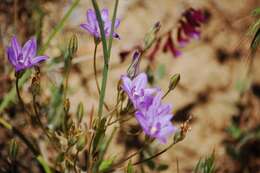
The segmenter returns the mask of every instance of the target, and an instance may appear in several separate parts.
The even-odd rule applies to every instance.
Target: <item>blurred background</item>
[[[251,16],[251,11],[260,5],[260,0],[160,0],[119,0],[118,16],[121,20],[121,24],[117,31],[121,38],[120,40],[114,40],[112,51],[111,62],[106,99],[107,104],[112,107],[115,103],[117,83],[121,75],[125,73],[131,60],[132,50],[123,63],[119,53],[131,50],[142,44],[144,36],[156,22],[160,21],[161,27],[159,33],[163,34],[173,27],[177,28],[179,19],[184,11],[190,7],[203,10],[207,16],[207,22],[201,26],[201,37],[181,49],[182,55],[176,58],[169,53],[158,52],[153,62],[144,58],[142,62],[143,72],[149,63],[154,77],[154,85],[159,86],[165,91],[167,90],[169,79],[174,73],[180,73],[181,77],[180,85],[166,97],[165,102],[171,102],[174,106],[175,117],[173,121],[177,125],[184,122],[192,115],[191,129],[184,140],[160,157],[161,162],[169,163],[169,169],[163,172],[177,172],[177,166],[180,173],[191,172],[198,160],[214,152],[218,172],[241,172],[255,173],[260,172],[260,78],[260,66],[259,52],[253,58],[250,53],[250,44],[253,38],[248,32],[250,26],[255,22],[256,18]],[[79,4],[66,22],[64,28],[51,42],[45,53],[50,57],[47,64],[55,60],[55,64],[51,66],[44,64],[41,69],[42,73],[42,84],[43,88],[59,83],[61,79],[62,62],[61,55],[64,50],[70,37],[76,32],[79,40],[79,49],[74,61],[73,69],[69,82],[70,87],[71,111],[76,111],[76,106],[79,102],[83,102],[87,113],[98,106],[98,94],[94,80],[92,60],[94,48],[93,38],[78,26],[86,21],[86,10],[93,7],[89,0],[81,0]],[[10,89],[14,81],[14,75],[11,67],[8,63],[5,49],[14,33],[23,42],[34,35],[41,36],[39,42],[45,42],[49,33],[60,20],[71,4],[73,0],[0,0],[0,103]],[[5,165],[4,157],[6,153],[5,149],[8,141],[12,135],[0,127],[0,165]],[[0,113],[18,124],[21,116],[17,114],[20,110],[12,103]],[[123,150],[133,150],[138,142],[137,138],[127,142],[118,139],[112,144]],[[98,76],[101,80],[102,56],[102,46],[98,50]],[[101,7],[113,8],[113,2],[109,0],[100,0]],[[48,101],[52,93],[46,89],[42,99]],[[30,101],[30,96],[26,97],[26,92],[23,92],[24,100]],[[28,81],[24,87],[24,91],[28,90],[30,83]],[[37,136],[38,131],[34,130],[32,135]]]

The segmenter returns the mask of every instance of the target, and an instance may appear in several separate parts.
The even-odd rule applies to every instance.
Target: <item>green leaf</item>
[[[211,155],[202,160],[200,159],[197,164],[194,170],[192,171],[195,173],[215,173],[216,171],[215,166],[214,160],[215,161],[214,151]]]
[[[127,166],[127,173],[134,173],[133,165],[132,164],[130,160]]]
[[[108,171],[111,167],[113,163],[115,157],[111,158],[113,159],[105,160],[103,160],[100,165],[98,169],[100,173],[101,172],[104,172]]]

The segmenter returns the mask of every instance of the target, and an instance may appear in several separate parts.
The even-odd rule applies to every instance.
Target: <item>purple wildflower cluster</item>
[[[7,53],[9,62],[10,62],[15,69],[16,72],[18,72],[34,66],[40,63],[40,62],[44,61],[49,57],[45,56],[36,56],[37,50],[37,45],[35,37],[27,41],[23,47],[22,48],[19,42],[18,42],[16,37],[14,36],[11,41],[11,43],[9,47],[7,47]]]
[[[169,104],[162,104],[162,92],[157,88],[147,88],[147,76],[145,73],[141,73],[132,80],[127,76],[125,75],[121,77],[122,83],[122,89],[126,92],[134,107],[136,111],[135,116],[137,120],[140,124],[144,131],[147,135],[158,139],[162,143],[166,143],[168,138],[176,129],[171,122],[172,116],[173,118],[172,111],[172,106]]]
[[[97,18],[94,10],[93,9],[89,9],[86,15],[87,23],[81,24],[80,27],[87,31],[93,36],[96,38],[101,38],[101,35]],[[105,35],[108,38],[110,36],[111,28],[112,21],[109,18],[109,13],[108,9],[102,9],[101,14],[102,20],[103,20]],[[115,26],[114,24],[115,29],[119,27],[120,23],[120,20],[118,19],[115,20]],[[114,39],[115,38],[119,38],[119,36],[115,31],[113,34]]]

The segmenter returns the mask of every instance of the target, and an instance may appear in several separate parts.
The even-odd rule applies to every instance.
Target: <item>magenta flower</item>
[[[162,97],[162,93],[160,91],[153,99],[152,103],[147,110],[148,111],[137,111],[135,115],[137,119],[144,131],[147,135],[157,139],[162,143],[166,143],[169,136],[173,134],[176,130],[176,127],[174,127],[171,121],[171,120],[173,116],[171,110],[172,112],[172,106],[168,104],[162,104],[161,101]]]
[[[31,39],[26,42],[22,48],[20,44],[17,40],[16,36],[14,36],[11,41],[11,43],[9,47],[7,47],[7,53],[9,62],[10,62],[15,69],[16,72],[18,72],[25,69],[30,68],[34,66],[39,64],[40,62],[44,61],[49,57],[45,56],[36,56],[37,50],[37,46],[36,39],[34,38]]]
[[[183,13],[184,19],[186,20],[180,20],[180,26],[178,29],[177,34],[177,38],[178,42],[181,47],[185,46],[185,44],[189,42],[190,39],[195,38],[193,39],[198,39],[200,36],[200,30],[199,30],[202,23],[206,22],[206,18],[204,13],[200,10],[196,10],[192,8],[189,9]]]
[[[81,24],[80,27],[87,31],[93,36],[96,38],[101,38],[100,30],[99,27],[97,18],[94,10],[90,9],[89,8],[86,15],[87,23]],[[108,38],[110,36],[111,28],[112,21],[109,18],[109,13],[108,9],[102,9],[101,14],[102,20],[103,20],[105,35]],[[115,26],[114,24],[115,29],[119,27],[120,23],[120,20],[118,19],[115,20]],[[114,39],[115,38],[119,38],[119,36],[115,31],[113,34]]]
[[[121,77],[122,83],[121,87],[127,94],[129,98],[133,104],[135,108],[135,109],[140,110],[147,109],[151,104],[153,99],[153,95],[159,90],[156,88],[147,88],[147,77],[145,73],[141,73],[132,80],[127,76],[125,75]]]
[[[168,37],[163,47],[163,52],[167,52],[170,51],[170,53],[174,56],[172,57],[177,57],[181,55],[181,51],[180,51],[177,49],[171,36],[171,32],[169,32],[168,35]]]

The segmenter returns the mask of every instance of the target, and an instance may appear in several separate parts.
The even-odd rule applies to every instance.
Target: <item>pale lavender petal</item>
[[[138,91],[141,90],[141,89],[146,87],[147,83],[147,75],[144,73],[140,73],[133,81],[133,85],[136,86],[136,90]]]
[[[124,75],[124,76],[121,77],[122,82],[122,86],[121,86],[123,90],[129,94],[131,93],[132,82],[128,77]]]
[[[31,64],[34,65],[39,63],[48,59],[48,57],[46,56],[38,56],[31,59]]]
[[[118,28],[120,24],[120,20],[118,19],[116,19],[115,22],[114,27],[117,28]]]
[[[161,128],[159,133],[157,134],[157,138],[161,143],[165,144],[167,142],[167,138],[171,135],[176,131],[176,128],[172,125],[168,125],[168,126]]]
[[[137,111],[135,114],[135,116],[137,120],[138,121],[145,132],[145,133],[149,135],[149,129],[148,131],[149,123],[148,125],[147,121],[143,115],[140,111]]]
[[[87,30],[90,34],[94,35],[96,31],[95,30],[91,25],[87,24],[81,24],[80,27],[85,30]]]
[[[13,36],[12,40],[11,41],[11,47],[12,47],[14,51],[15,57],[19,57],[18,56],[21,52],[21,48],[22,50],[21,46],[17,40],[16,36]]]
[[[107,21],[109,20],[109,10],[105,8],[104,10],[103,8],[101,12],[102,20],[106,22]]]
[[[26,42],[22,49],[23,56],[23,60],[24,62],[28,62],[29,58],[30,59],[36,55],[36,39],[34,38]]]
[[[87,14],[87,20],[89,24],[92,28],[94,28],[97,22],[96,15],[95,16],[95,11],[92,9],[88,9]]]
[[[162,92],[158,92],[154,98],[153,100],[152,107],[157,108],[161,105]]]

